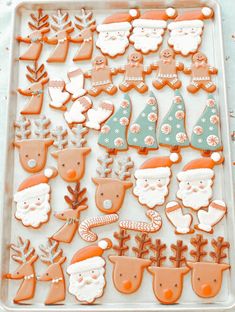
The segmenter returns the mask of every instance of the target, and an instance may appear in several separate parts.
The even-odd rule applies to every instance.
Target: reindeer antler
[[[24,116],[20,116],[14,123],[14,127],[18,129],[18,130],[15,131],[16,137],[22,140],[25,139],[29,138],[29,137],[31,134],[31,130],[29,129],[31,125],[31,123],[29,119],[28,119]]]
[[[59,8],[59,10],[57,10],[57,14],[52,15],[51,17],[53,21],[51,25],[51,27],[55,32],[60,31],[66,29],[71,26],[72,23],[71,22],[69,19],[69,16],[68,12],[65,12],[63,15],[62,12]]]
[[[149,238],[147,233],[141,233],[140,235],[136,235],[135,238],[137,245],[137,247],[132,247],[132,250],[136,253],[136,257],[138,258],[142,258],[149,253],[149,250],[147,248],[151,243],[151,239]]]
[[[32,248],[29,248],[30,244],[30,241],[26,239],[25,241],[20,237],[18,237],[18,245],[12,244],[11,243],[10,248],[16,252],[16,254],[12,255],[12,259],[20,264],[25,263],[34,255],[35,251],[35,249],[31,247]]]
[[[87,14],[85,10],[86,9],[81,9],[81,15],[74,16],[77,21],[77,23],[74,23],[76,27],[80,30],[85,29],[83,28],[88,28],[96,23],[94,19],[93,18],[93,12],[91,11],[87,11]]]
[[[190,241],[190,242],[196,249],[197,250],[192,250],[191,249],[190,254],[193,258],[194,256],[195,262],[200,262],[207,254],[207,252],[203,250],[206,245],[207,245],[208,241],[207,239],[203,239],[203,235],[199,234],[197,234],[196,237],[192,237]]]
[[[40,67],[36,61],[33,64],[33,66],[26,66],[27,71],[28,69],[29,74],[26,74],[26,78],[32,83],[40,82],[42,79],[47,77],[48,75],[47,71],[45,71],[45,67],[44,64],[41,64]]]
[[[124,256],[126,252],[127,252],[129,248],[126,244],[127,241],[130,240],[130,236],[131,235],[127,234],[126,230],[122,229],[121,228],[119,232],[114,232],[113,237],[117,240],[119,244],[113,246],[113,249],[117,252],[118,256]]]
[[[30,16],[33,22],[28,22],[29,27],[33,30],[40,30],[45,27],[48,27],[49,25],[48,18],[50,17],[46,14],[44,14],[42,9],[40,7],[37,11],[37,15],[33,14],[34,13],[30,14]]]
[[[67,204],[73,209],[77,209],[77,208],[82,206],[86,206],[87,199],[88,198],[83,196],[85,195],[87,190],[86,188],[80,189],[80,183],[78,182],[75,187],[74,190],[71,186],[67,186],[67,189],[68,191],[71,195],[71,197],[70,197],[66,195],[64,198]]]
[[[127,158],[120,159],[118,162],[118,166],[119,166],[118,170],[115,170],[115,174],[117,175],[120,180],[124,180],[128,179],[131,175],[132,174],[128,171],[134,166],[134,162],[131,159],[131,157],[125,157]]]
[[[151,256],[150,259],[152,261],[152,265],[155,265],[159,267],[161,266],[162,262],[166,260],[166,256],[162,256],[162,252],[166,249],[166,244],[161,244],[161,239],[156,239],[154,244],[152,244],[150,245],[150,249],[154,252],[154,256]]]
[[[224,252],[225,249],[230,247],[229,241],[228,243],[226,240],[225,242],[223,237],[218,237],[217,240],[213,239],[212,238],[211,244],[215,251],[210,252],[210,255],[214,261],[216,263],[220,264],[223,259],[227,258],[227,254],[225,253]]]
[[[105,154],[97,159],[97,160],[100,165],[96,170],[100,177],[105,178],[112,172],[112,169],[108,167],[113,163],[113,159],[114,158],[110,157],[109,153],[105,153]]]
[[[56,263],[62,257],[63,251],[62,249],[58,249],[59,243],[60,242],[55,241],[51,242],[53,241],[50,239],[48,239],[48,243],[47,246],[43,245],[44,244],[39,245],[39,249],[41,250],[43,254],[41,255],[40,256],[40,260],[45,263],[50,264]]]
[[[183,253],[187,251],[188,249],[187,245],[183,245],[183,241],[178,239],[176,245],[174,244],[171,245],[171,248],[174,254],[174,256],[170,256],[170,260],[174,265],[174,267],[178,268],[182,266],[186,261],[186,259],[183,255]]]
[[[72,132],[74,136],[72,140],[71,138],[71,142],[74,146],[79,147],[83,147],[86,143],[87,142],[85,138],[84,138],[87,133],[88,133],[88,129],[85,127],[81,125],[77,125],[71,129]]]
[[[58,126],[52,130],[51,133],[54,138],[55,138],[53,145],[55,147],[60,150],[64,149],[68,144],[68,140],[66,139],[65,139],[67,135],[67,130],[61,126]]]
[[[40,116],[40,118],[35,120],[34,123],[36,127],[35,131],[34,132],[37,137],[41,139],[46,138],[49,134],[50,136],[50,129],[48,129],[48,125],[49,126],[51,122],[49,118],[48,118],[44,115],[42,116]]]

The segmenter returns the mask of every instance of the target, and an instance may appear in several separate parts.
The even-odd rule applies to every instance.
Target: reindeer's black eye
[[[162,284],[160,282],[159,286],[162,287]]]
[[[62,164],[62,167],[65,167],[65,164]]]
[[[200,277],[198,277],[197,280],[200,281]]]
[[[174,287],[178,287],[178,286],[177,282],[174,286]]]
[[[122,273],[120,273],[119,276],[122,277]]]
[[[47,276],[49,276],[49,273],[46,273]]]
[[[18,275],[19,275],[19,272],[15,273]]]
[[[64,213],[62,213],[61,216],[64,216]]]
[[[99,194],[102,196],[105,194],[103,192]]]
[[[137,277],[137,275],[134,275],[135,280]]]
[[[80,162],[77,162],[77,165],[80,165]]]
[[[217,281],[217,279],[214,279],[215,284]]]
[[[38,157],[42,156],[40,155],[42,154],[38,153]]]
[[[29,157],[27,153],[25,156],[27,159]]]
[[[116,197],[119,198],[119,194],[117,194]]]

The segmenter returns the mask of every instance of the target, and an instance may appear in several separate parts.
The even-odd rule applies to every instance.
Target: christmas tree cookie
[[[206,106],[202,114],[193,128],[191,139],[191,146],[196,149],[203,151],[203,155],[209,155],[214,151],[218,151],[222,150],[222,145],[220,135],[220,131],[219,116],[217,106],[215,100],[212,95],[209,95],[207,101]]]
[[[158,117],[158,104],[153,92],[150,92],[149,99],[148,97],[147,103],[144,109],[137,118],[130,126],[128,132],[128,144],[138,149],[138,154],[147,154],[149,150],[158,149],[158,146],[156,136],[156,125]]]
[[[171,151],[177,151],[181,148],[188,147],[189,145],[189,140],[185,128],[185,106],[184,101],[179,91],[177,89],[174,93],[174,96],[171,108],[164,118],[162,122],[160,127],[159,138],[159,145],[169,147]]]
[[[129,95],[126,94],[123,99],[121,103],[120,107],[112,117],[108,119],[108,121],[102,126],[101,131],[98,138],[98,144],[102,146],[107,149],[110,154],[115,154],[119,151],[124,151],[128,149],[126,137],[127,127],[129,123],[131,112],[131,101]]]

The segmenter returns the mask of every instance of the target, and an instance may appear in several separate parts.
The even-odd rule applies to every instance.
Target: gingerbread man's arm
[[[176,62],[176,66],[177,70],[182,71],[184,70],[184,64],[180,62]]]
[[[29,37],[24,38],[20,36],[17,36],[16,39],[17,41],[27,43],[31,43],[31,41]]]
[[[152,68],[151,64],[149,65],[144,65],[143,68],[143,72],[146,74],[150,74],[152,72]]]
[[[191,67],[184,67],[183,73],[184,72],[186,74],[191,74],[192,72]]]
[[[115,75],[118,74],[119,70],[119,68],[110,68],[110,71],[111,75]]]
[[[208,69],[210,74],[217,74],[218,73],[218,69],[214,67],[211,66],[210,65]]]
[[[86,78],[90,78],[91,76],[91,70],[87,70],[89,71],[84,72],[84,77]]]
[[[154,69],[155,70],[159,68],[159,61],[156,61],[152,64],[150,64],[151,68],[152,71]]]
[[[119,74],[120,73],[124,73],[126,70],[126,65],[121,65],[118,69]]]

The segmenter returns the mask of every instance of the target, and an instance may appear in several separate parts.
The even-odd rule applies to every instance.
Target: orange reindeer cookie
[[[44,34],[49,32],[50,31],[48,19],[50,17],[46,14],[44,14],[42,9],[41,8],[37,10],[37,15],[33,13],[30,16],[32,20],[32,22],[28,22],[29,27],[33,32],[29,34],[29,35],[25,37],[19,36],[18,35],[16,39],[20,42],[22,42],[30,45],[26,51],[19,57],[20,60],[37,61],[40,57],[43,45],[43,42]]]
[[[106,285],[105,274],[105,268],[106,262],[102,256],[104,251],[110,249],[112,246],[112,242],[108,239],[104,239],[99,241],[97,245],[93,245],[87,246],[77,251],[74,255],[72,259],[70,264],[67,269],[67,273],[70,275],[69,280],[69,293],[76,297],[76,299],[80,302],[88,304],[94,303],[96,299],[102,297],[104,292],[104,289]]]
[[[44,273],[36,278],[40,281],[51,281],[51,287],[46,299],[45,302],[46,305],[50,305],[59,303],[64,300],[66,295],[65,280],[62,264],[66,261],[66,257],[63,254],[63,249],[58,249],[59,243],[57,242],[53,242],[48,238],[48,246],[40,245],[39,248],[42,253],[40,256],[40,260],[44,263],[48,265],[48,267]]]
[[[47,159],[47,151],[49,147],[53,144],[53,140],[49,138],[50,134],[50,129],[48,129],[50,124],[50,120],[46,116],[42,116],[38,119],[34,120],[34,123],[36,127],[34,133],[37,138],[30,138],[31,132],[31,121],[25,117],[21,116],[15,121],[14,125],[16,129],[15,133],[16,133],[17,140],[14,141],[14,146],[19,148],[19,154],[20,162],[23,168],[28,172],[32,173],[36,173],[42,170],[45,166]]]
[[[16,272],[6,274],[7,279],[19,280],[23,280],[13,300],[15,304],[20,304],[25,301],[33,298],[35,293],[36,281],[36,277],[35,273],[34,264],[38,257],[35,253],[35,249],[32,247],[30,247],[30,240],[23,240],[20,236],[18,239],[18,245],[14,244],[11,244],[10,247],[15,253],[12,257],[13,260],[20,264],[15,271]]]
[[[72,186],[67,186],[67,189],[70,194],[70,197],[66,195],[64,198],[69,207],[61,212],[56,212],[54,216],[60,220],[65,221],[65,223],[57,232],[53,234],[51,238],[59,242],[68,243],[72,241],[74,236],[78,229],[80,214],[81,212],[89,207],[86,205],[87,197],[84,197],[86,193],[86,188],[80,189],[80,183],[78,182],[73,190]]]
[[[28,81],[32,83],[28,88],[24,89],[19,88],[18,91],[21,95],[26,96],[31,98],[21,111],[20,113],[23,115],[32,114],[40,114],[42,107],[44,95],[44,86],[49,80],[47,72],[43,69],[45,68],[43,64],[39,66],[37,62],[36,63],[35,61],[33,66],[28,66],[26,67],[29,73],[25,75],[27,76]]]

